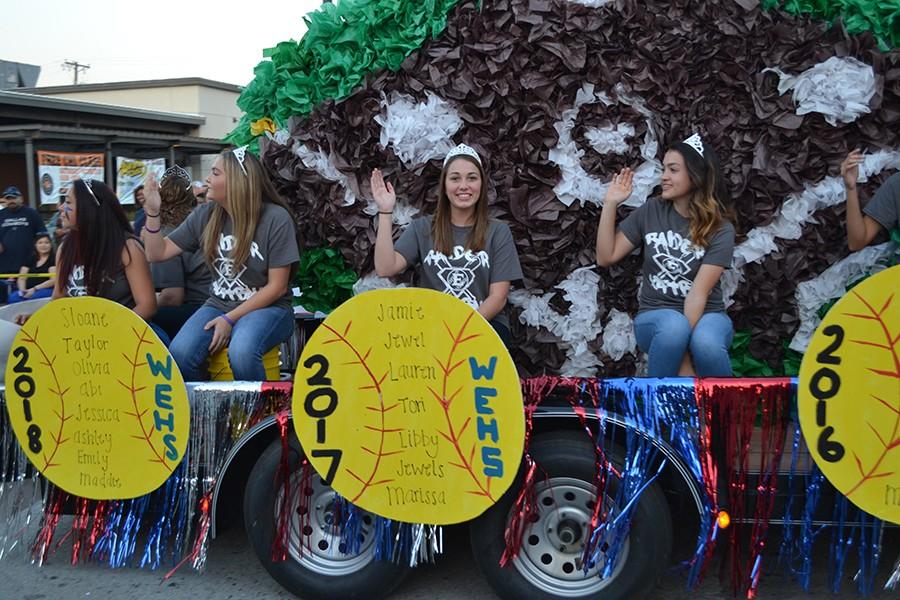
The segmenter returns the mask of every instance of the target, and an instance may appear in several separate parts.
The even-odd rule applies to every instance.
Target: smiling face
[[[684,159],[681,153],[670,149],[665,155],[663,162],[664,168],[661,179],[661,183],[662,191],[661,196],[663,200],[672,201],[682,198],[688,197],[692,191],[693,187]]]
[[[52,245],[48,236],[42,236],[37,238],[35,242],[35,248],[38,256],[44,256],[49,255],[52,249]]]
[[[458,211],[471,212],[476,207],[481,194],[482,180],[479,168],[471,161],[461,158],[456,158],[450,162],[446,170],[446,176],[444,182],[446,194],[451,207]]]
[[[71,185],[66,195],[65,201],[59,205],[60,219],[64,227],[75,228],[76,224],[77,204],[74,185]]]

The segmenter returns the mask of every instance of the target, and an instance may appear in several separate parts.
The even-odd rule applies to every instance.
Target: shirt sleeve
[[[716,233],[712,237],[700,264],[707,264],[729,268],[732,263],[734,247],[735,233],[733,225],[729,222],[725,221]]]
[[[190,252],[194,252],[199,249],[203,231],[207,222],[209,221],[211,211],[213,207],[210,203],[206,203],[195,208],[181,224],[166,237],[170,240],[183,251]]]
[[[267,249],[269,268],[274,268],[288,266],[299,261],[299,250],[296,238],[293,220],[288,212],[279,206],[273,213],[273,217],[268,233],[268,238],[264,244]]]
[[[875,196],[863,207],[863,213],[876,221],[888,231],[900,224],[900,174],[894,174],[877,190]]]
[[[654,200],[648,199],[645,203],[635,209],[619,224],[618,228],[633,245],[637,248],[641,247],[643,243],[643,238],[646,228],[646,216],[648,204]]]
[[[498,223],[492,240],[490,261],[491,259],[490,283],[521,280],[523,276],[515,243],[509,226],[505,223]]]
[[[394,244],[394,250],[402,256],[410,267],[417,265],[421,260],[419,248],[420,246],[419,240],[421,227],[427,227],[428,223],[426,219],[417,219],[412,221],[402,233],[400,237]]]
[[[150,266],[153,283],[156,290],[160,290],[168,288],[184,288],[185,284],[184,269],[181,256],[169,260],[157,263],[151,263]]]

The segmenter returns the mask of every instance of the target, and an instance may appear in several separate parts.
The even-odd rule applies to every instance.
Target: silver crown
[[[160,180],[160,184],[164,182],[169,178],[172,177],[183,180],[186,185],[186,189],[189,189],[192,181],[190,174],[180,166],[176,165],[171,167],[164,172]]]
[[[244,175],[247,176],[248,174],[244,164],[246,153],[249,146],[245,145],[244,146],[238,147],[232,150],[233,154],[238,161],[241,169]]]
[[[443,162],[443,166],[446,167],[450,160],[459,156],[468,156],[475,159],[479,166],[482,166],[481,160],[477,152],[469,146],[465,144],[459,144],[448,152]]]
[[[704,156],[704,146],[701,138],[699,134],[696,133],[691,136],[682,142],[692,147],[701,157]]]

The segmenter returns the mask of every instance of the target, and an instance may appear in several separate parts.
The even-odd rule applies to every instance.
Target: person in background
[[[60,196],[57,206],[57,209],[51,217],[47,224],[47,231],[50,235],[55,250],[57,248],[65,235],[68,231],[67,227],[62,226],[60,218],[61,219],[62,206],[65,202],[65,196]]]
[[[859,166],[863,161],[863,155],[858,148],[849,153],[841,165],[841,174],[844,182],[847,199],[846,210],[848,245],[851,251],[858,251],[870,244],[882,230],[890,230],[900,225],[900,173],[896,173],[887,179],[878,189],[872,199],[862,209],[856,185],[859,174]]]
[[[287,206],[277,193],[262,163],[244,147],[222,152],[217,158],[207,179],[209,201],[192,212],[184,222],[167,237],[162,237],[160,220],[161,200],[158,188],[152,176],[148,179],[146,191],[147,222],[144,231],[147,255],[151,263],[173,259],[185,251],[201,253],[214,271],[209,300],[188,319],[170,346],[170,350],[186,381],[197,381],[208,377],[208,357],[226,347],[231,368],[236,380],[263,381],[266,376],[262,356],[292,336],[294,327],[290,282],[299,262],[299,248],[294,220]]]
[[[10,294],[9,304],[26,300],[51,297],[55,283],[55,277],[27,277],[27,275],[44,274],[55,275],[55,259],[50,235],[46,233],[39,233],[35,239],[34,252],[27,265],[22,266],[20,270],[20,276],[17,281],[18,290]]]
[[[136,236],[140,237],[146,218],[144,208],[144,184],[140,184],[135,188],[133,192],[136,209],[134,217],[133,227]]]
[[[46,228],[38,212],[33,208],[24,205],[24,198],[18,187],[10,186],[4,190],[2,195],[6,202],[6,209],[0,212],[0,273],[12,274],[19,273],[21,268],[26,264],[34,249],[34,243],[36,236],[40,233],[46,233]],[[0,303],[6,303],[8,290],[6,285],[0,285]]]
[[[182,252],[180,256],[161,262],[151,263],[150,267],[157,293],[158,309],[153,321],[165,330],[173,340],[184,324],[208,299],[212,276],[203,253],[199,252]],[[159,193],[161,198],[160,215],[161,234],[166,236],[172,233],[188,216],[195,207],[195,199],[189,174],[177,165],[165,171],[160,181]]]

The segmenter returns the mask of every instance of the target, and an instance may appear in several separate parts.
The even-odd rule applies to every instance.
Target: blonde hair
[[[231,150],[225,150],[221,154],[226,184],[226,201],[229,209],[227,213],[221,204],[215,203],[211,211],[210,218],[203,232],[201,244],[206,261],[211,265],[218,256],[219,239],[224,229],[226,218],[231,216],[235,244],[230,256],[235,268],[239,270],[245,265],[249,257],[252,243],[262,212],[263,202],[270,202],[282,206],[291,214],[290,210],[274,188],[261,162],[251,153],[246,153],[243,160],[243,168]]]
[[[448,256],[453,253],[453,238],[450,202],[446,192],[446,180],[450,166],[457,160],[466,160],[477,168],[481,181],[481,187],[475,210],[475,222],[465,243],[465,249],[477,252],[484,249],[489,225],[487,191],[487,183],[482,166],[472,157],[465,155],[457,155],[442,168],[440,179],[437,208],[436,214],[432,224],[432,237],[434,249]]]

